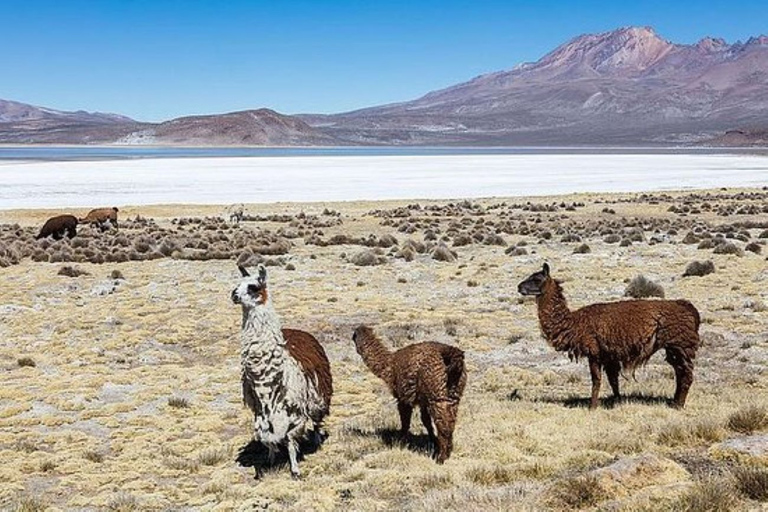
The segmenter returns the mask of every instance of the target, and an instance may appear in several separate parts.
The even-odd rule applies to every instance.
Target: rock
[[[726,440],[711,447],[710,451],[715,458],[728,459],[732,458],[741,459],[749,459],[753,462],[758,461],[768,464],[768,434],[755,434],[757,435],[740,436]]]
[[[96,296],[102,296],[111,294],[115,292],[117,288],[118,282],[114,280],[107,281],[101,282],[93,286],[91,290],[90,294]]]
[[[589,474],[597,479],[598,484],[608,494],[618,498],[629,496],[640,490],[653,486],[665,486],[690,480],[690,475],[682,466],[671,460],[652,453],[646,453],[639,456],[623,458],[606,467],[594,470]]]

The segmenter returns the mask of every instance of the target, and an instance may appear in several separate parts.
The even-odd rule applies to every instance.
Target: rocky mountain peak
[[[610,74],[615,71],[641,71],[654,64],[675,46],[657,35],[651,27],[624,27],[613,31],[597,34],[590,34],[579,36],[564,44],[545,56],[537,63],[538,67],[559,68],[563,69],[577,67],[603,74]]]

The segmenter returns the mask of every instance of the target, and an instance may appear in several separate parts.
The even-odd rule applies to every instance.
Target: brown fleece
[[[118,227],[117,218],[118,208],[114,207],[109,207],[105,208],[92,209],[85,218],[80,219],[80,223],[95,224],[101,225],[109,220],[117,229]]]
[[[413,408],[419,406],[421,414],[421,419],[431,439],[436,445],[436,458],[438,463],[442,463],[451,455],[453,433],[457,417],[458,407],[466,382],[463,351],[458,348],[435,342],[417,343],[392,352],[384,346],[368,326],[359,326],[353,336],[357,350],[370,370],[386,383],[397,402],[401,421],[401,434],[404,438],[408,435]],[[437,437],[433,431],[432,420],[437,430]]]
[[[597,407],[602,368],[604,368],[614,395],[619,397],[619,374],[622,369],[633,371],[636,367],[645,363],[654,353],[663,348],[666,352],[666,359],[674,368],[677,385],[672,403],[673,407],[683,407],[693,378],[693,360],[700,342],[698,332],[700,321],[699,313],[690,302],[683,300],[633,300],[593,304],[574,311],[569,310],[560,284],[548,276],[542,288],[542,294],[537,296],[538,313],[541,329],[548,342],[558,351],[565,351],[573,358],[586,357],[589,361],[593,385],[590,408]]]
[[[316,382],[318,391],[324,402],[325,406],[320,418],[313,418],[318,425],[328,413],[330,406],[333,391],[331,371],[329,361],[322,346],[314,336],[304,331],[292,329],[282,329],[283,336],[289,353],[299,364],[304,373],[309,377],[311,382]]]
[[[48,219],[35,239],[41,239],[52,235],[55,240],[61,240],[64,236],[68,236],[70,239],[76,237],[76,228],[78,224],[78,219],[72,215],[60,215]]]

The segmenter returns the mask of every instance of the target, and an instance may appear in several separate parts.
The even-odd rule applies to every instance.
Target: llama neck
[[[250,308],[243,308],[241,339],[241,349],[242,353],[255,352],[264,354],[271,353],[273,358],[277,356],[282,356],[285,351],[285,341],[282,333],[281,322],[270,302],[264,305]]]
[[[546,338],[555,349],[559,351],[570,350],[571,346],[569,334],[573,325],[572,314],[568,307],[560,285],[550,277],[546,282],[543,288],[543,293],[537,297],[538,314],[540,325],[542,332]]]
[[[392,354],[382,343],[379,339],[374,336],[367,336],[357,344],[358,351],[367,367],[372,371],[372,373],[384,381],[391,388],[393,384],[392,373]]]

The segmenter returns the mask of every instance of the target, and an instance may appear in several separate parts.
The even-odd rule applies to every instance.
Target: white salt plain
[[[768,186],[768,157],[748,155],[676,154],[527,154],[523,155],[332,156],[217,158],[176,158],[98,161],[0,161],[0,209],[34,208],[87,207],[98,205],[203,204],[342,201],[388,199],[437,199],[553,195],[580,192],[630,192],[732,187]]]

